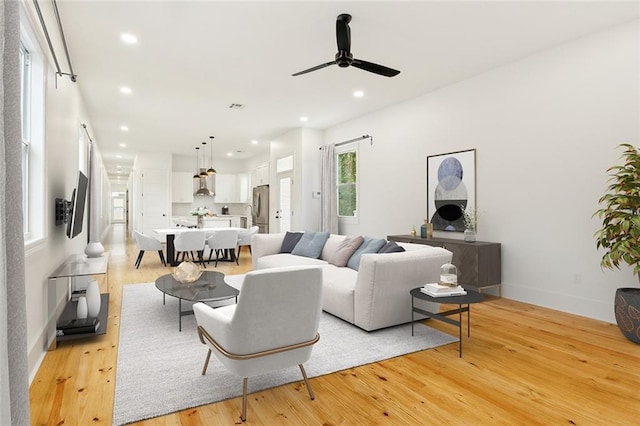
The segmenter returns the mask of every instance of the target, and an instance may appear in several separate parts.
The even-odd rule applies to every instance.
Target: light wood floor
[[[463,358],[459,358],[457,343],[311,379],[316,398],[313,402],[300,382],[249,395],[247,424],[470,424],[527,424],[630,425],[640,423],[640,346],[627,341],[614,325],[504,299],[490,299],[472,306],[472,338],[464,338]],[[130,283],[149,282],[169,270],[160,266],[157,255],[147,252],[139,270],[133,268],[138,249],[125,238],[122,225],[113,226],[105,246],[111,253],[108,287],[103,281],[103,291],[110,291],[108,335],[92,339],[64,343],[56,350],[48,353],[31,386],[30,395],[32,424],[67,425],[111,424],[114,395],[122,286]],[[144,425],[203,425],[239,423],[241,397],[138,423]],[[251,270],[250,257],[243,251],[240,264],[219,264],[218,269],[229,274]],[[448,333],[457,334],[456,327],[432,320],[430,325]]]

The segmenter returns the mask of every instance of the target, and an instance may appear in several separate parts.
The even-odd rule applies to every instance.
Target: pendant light
[[[194,175],[193,174],[193,179],[200,179],[199,170],[199,147],[196,147],[196,171]]]
[[[210,156],[210,168],[206,171],[207,175],[211,175],[216,174],[216,170],[213,167],[212,156],[213,142],[214,136],[210,136],[211,141]]]
[[[199,175],[200,178],[203,179],[208,177],[208,175],[204,167],[203,167],[198,170],[200,170]],[[203,164],[204,162],[204,157],[206,154],[206,142],[202,142],[203,148]]]

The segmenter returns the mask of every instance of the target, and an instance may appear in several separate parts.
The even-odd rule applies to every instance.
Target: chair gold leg
[[[203,375],[205,375],[207,370],[210,359],[211,353],[212,355],[212,351],[213,350],[209,349],[207,354],[205,362],[203,367],[202,374]]]
[[[246,378],[243,378],[243,393],[242,410],[241,419],[243,422],[246,421],[246,415],[247,395],[247,386],[248,378],[244,377]]]
[[[302,364],[299,364],[300,369],[302,374],[307,388],[309,393],[310,399],[313,400],[315,399],[310,383],[308,380],[305,370]]]

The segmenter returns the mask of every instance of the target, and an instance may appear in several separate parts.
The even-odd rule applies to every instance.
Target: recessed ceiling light
[[[116,155],[116,158],[120,158],[119,159],[123,157],[120,155]]]
[[[125,148],[128,146],[124,143],[120,143],[119,146],[123,148]]]
[[[120,130],[124,131],[128,131],[129,130],[128,126],[122,125],[121,127],[120,125]]]
[[[127,33],[123,33],[122,35],[121,33],[121,40],[126,43],[131,44],[135,44],[138,42],[137,37],[132,34]]]
[[[120,169],[121,167],[121,165],[117,165],[117,168]]]
[[[359,98],[360,98],[364,96],[364,92],[361,90],[356,90],[355,92],[354,90],[353,96]]]
[[[130,94],[132,93],[132,89],[128,87],[124,86],[123,86],[121,87],[120,88],[120,92],[124,94]]]
[[[257,140],[253,140],[250,142],[254,145],[257,145],[259,142]]]
[[[231,157],[233,154],[234,153],[228,152],[226,155],[229,157]]]
[[[302,116],[301,118],[300,116],[300,121],[302,122],[306,122],[308,121],[308,117],[304,116]]]

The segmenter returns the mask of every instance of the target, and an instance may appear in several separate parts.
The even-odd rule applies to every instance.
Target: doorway
[[[292,189],[293,181],[292,172],[285,173],[278,174],[278,209],[276,213],[276,217],[279,222],[279,232],[282,233],[291,231],[292,221]]]

